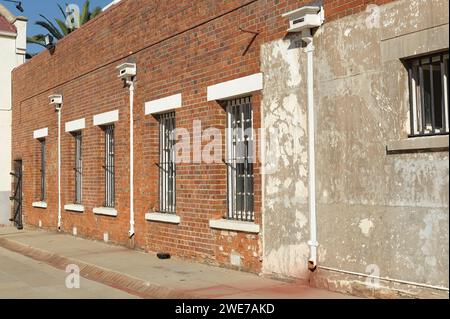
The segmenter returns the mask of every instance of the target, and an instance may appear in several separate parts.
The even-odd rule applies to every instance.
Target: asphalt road
[[[0,299],[123,299],[136,298],[135,296],[99,283],[82,278],[80,278],[80,289],[68,289],[66,286],[67,273],[42,263],[2,248],[0,248]]]

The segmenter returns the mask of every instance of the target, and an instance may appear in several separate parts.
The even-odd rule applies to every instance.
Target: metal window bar
[[[443,95],[444,120],[445,126],[445,131],[449,133],[449,111],[448,98],[449,86],[448,77],[449,63],[448,65],[449,60],[449,56],[448,54],[444,56],[443,55],[441,62],[441,72],[443,75],[442,87]]]
[[[227,180],[228,188],[228,219],[254,222],[254,191],[253,187],[254,179],[253,164],[254,166],[253,127],[253,113],[251,101],[251,97],[233,99],[227,102],[228,125],[227,146],[227,158],[228,176]]]
[[[46,197],[46,140],[44,139],[40,141],[41,160],[41,164],[40,173],[41,173],[40,180],[40,199],[41,201],[45,201]]]
[[[437,126],[435,112],[435,102],[434,97],[435,99],[435,93],[433,73],[433,68],[432,59],[430,56],[429,61],[429,68],[430,88],[430,96],[431,104],[430,102],[431,108],[431,131],[435,133],[437,129]]]
[[[429,56],[417,58],[410,61],[408,70],[410,93],[410,117],[411,124],[410,136],[440,135],[449,133],[448,87],[448,65],[449,53],[440,53]]]
[[[175,153],[175,142],[174,138],[175,122],[175,112],[170,112],[159,115],[159,136],[160,152],[159,173],[159,210],[161,213],[176,214],[176,176]]]
[[[75,204],[81,204],[82,202],[82,136],[81,132],[77,132],[74,136],[75,140],[75,169],[74,167],[75,175]]]
[[[104,206],[113,208],[115,205],[115,157],[114,132],[114,125],[110,125],[105,127],[105,163],[104,167],[105,173],[105,201]]]

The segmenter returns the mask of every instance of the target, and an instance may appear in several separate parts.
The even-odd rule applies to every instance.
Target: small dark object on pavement
[[[166,253],[157,253],[157,257],[160,259],[170,259],[171,255],[170,257],[170,254]]]

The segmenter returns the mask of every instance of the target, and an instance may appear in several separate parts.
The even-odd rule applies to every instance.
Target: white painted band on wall
[[[93,122],[94,126],[98,126],[110,124],[118,121],[119,119],[119,111],[117,110],[99,114],[94,116],[93,118]]]
[[[68,122],[65,123],[65,131],[68,132],[73,132],[85,129],[85,118],[81,118],[83,119],[80,119]]]
[[[0,31],[0,36],[11,37],[11,38],[15,38],[17,37],[17,33],[2,31]]]
[[[48,135],[48,128],[44,128],[34,131],[33,135],[34,139],[38,139],[47,137]]]
[[[147,115],[152,114],[156,114],[173,110],[173,109],[180,108],[182,105],[182,94],[177,94],[169,96],[163,98],[151,101],[145,103],[145,114]]]
[[[263,86],[263,75],[264,74],[260,73],[255,74],[240,78],[225,82],[210,86],[207,89],[207,101],[221,100],[240,97],[256,91],[262,90]]]

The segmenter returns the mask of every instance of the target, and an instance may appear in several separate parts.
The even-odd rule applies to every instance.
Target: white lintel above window
[[[48,128],[41,128],[43,129],[35,130],[33,134],[34,139],[40,139],[44,138],[48,136]]]
[[[207,89],[207,100],[209,101],[230,99],[244,96],[256,91],[262,90],[263,86],[263,73],[257,73],[255,74],[221,83],[210,86]]]
[[[79,131],[85,129],[85,118],[81,118],[83,119],[80,119],[68,122],[65,123],[65,131],[68,132],[66,133]]]
[[[114,110],[114,111],[107,112],[96,115],[93,118],[93,122],[94,126],[99,126],[111,124],[118,121],[119,119],[119,112],[118,110]]]
[[[182,106],[182,94],[180,93],[181,94],[177,94],[165,97],[160,99],[149,101],[145,103],[145,113],[146,115],[163,113],[166,112],[179,108]]]

